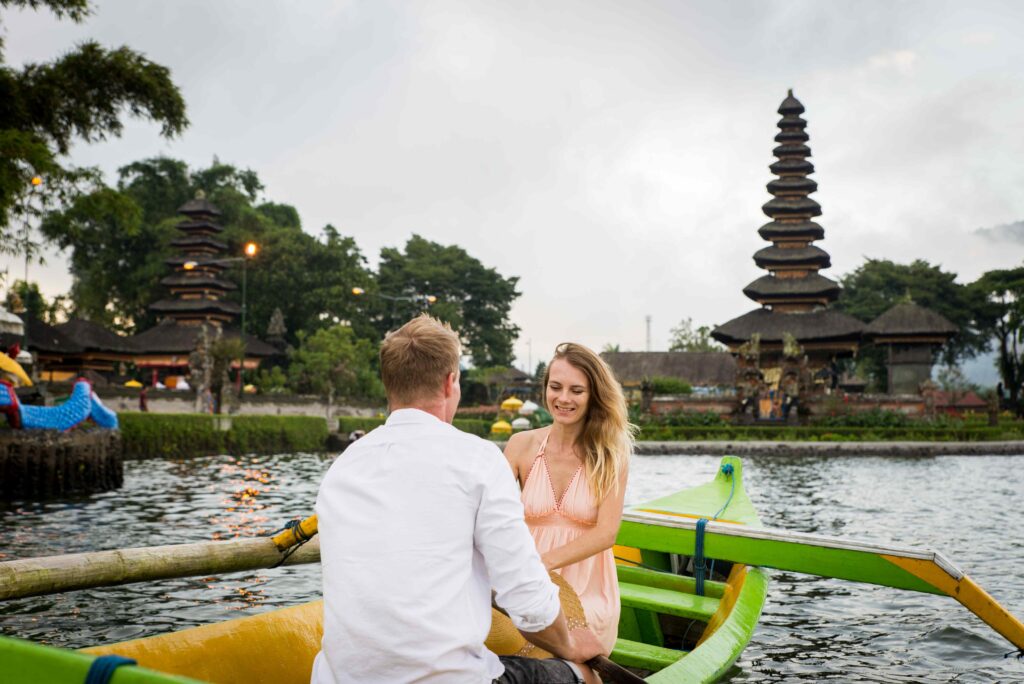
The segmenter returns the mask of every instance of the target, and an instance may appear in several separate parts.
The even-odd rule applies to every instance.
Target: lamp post
[[[30,235],[31,227],[29,221],[29,209],[32,198],[36,197],[36,192],[41,189],[43,179],[37,175],[31,178],[31,192],[26,195],[25,202],[24,233],[24,240],[23,247],[25,251],[24,280],[27,293],[28,277],[28,270],[31,253],[30,242]]]
[[[406,296],[396,296],[373,292],[367,292],[364,288],[358,287],[353,287],[351,291],[353,295],[359,296],[366,295],[370,295],[393,301],[405,301],[417,303],[429,306],[437,302],[438,297],[434,295],[417,293]]]
[[[240,398],[244,388],[244,364],[246,345],[246,325],[247,303],[246,295],[247,289],[247,266],[248,260],[256,256],[259,248],[255,242],[250,241],[244,245],[244,257],[237,257],[234,259],[240,259],[242,264],[242,292],[240,337],[241,345],[240,349],[239,370],[238,394]]]
[[[394,302],[411,302],[423,305],[421,310],[425,311],[427,307],[437,302],[438,297],[430,294],[415,293],[411,295],[401,296],[389,295],[377,292],[367,292],[364,288],[358,287],[353,287],[351,291],[353,295],[357,296],[370,295]],[[391,315],[395,314],[393,305],[391,308]]]

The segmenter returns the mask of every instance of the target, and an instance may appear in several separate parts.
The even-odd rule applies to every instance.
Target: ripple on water
[[[745,458],[746,487],[766,526],[927,548],[943,552],[1018,616],[1024,614],[1024,537],[1020,532],[1019,492],[1024,491],[1024,461],[1008,457],[881,458],[877,457],[795,458],[769,456]],[[754,638],[726,680],[740,682],[838,681],[843,682],[1024,682],[1024,662],[1001,657],[1011,646],[948,598],[773,571],[768,601]],[[123,489],[64,502],[0,505],[0,554],[6,559],[110,548],[187,542],[267,534],[287,520],[311,513],[320,479],[332,459],[312,454],[128,461]],[[320,566],[310,565],[205,578],[186,578],[0,603],[0,632],[73,647],[142,637],[320,598]],[[633,461],[626,501],[636,503],[709,480],[721,459],[709,456],[639,456]]]

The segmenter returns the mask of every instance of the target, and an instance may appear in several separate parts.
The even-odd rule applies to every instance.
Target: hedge
[[[165,414],[130,412],[121,412],[119,417],[125,456],[129,458],[200,456],[222,454],[307,452],[324,450],[328,433],[326,420],[313,416],[213,416],[202,414]],[[232,422],[229,430],[218,430],[216,423],[218,418]]]
[[[815,441],[991,441],[1024,439],[1024,425],[1017,424],[994,427],[954,427],[921,425],[917,426],[888,428],[882,427],[748,426],[714,426],[698,427],[658,426],[650,425],[641,427],[639,439],[653,441],[728,440]]]
[[[367,432],[383,424],[386,419],[379,417],[363,417],[343,416],[339,418],[338,431],[346,435],[356,430]],[[493,421],[465,418],[455,418],[452,423],[457,428],[465,432],[483,437],[487,437],[490,433],[490,428]]]

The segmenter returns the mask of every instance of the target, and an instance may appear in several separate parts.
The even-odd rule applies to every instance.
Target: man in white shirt
[[[324,599],[324,636],[313,667],[312,684],[431,682],[461,684],[546,682],[552,684],[599,681],[589,669],[566,661],[583,662],[603,652],[601,645],[589,629],[568,630],[555,587],[547,575],[524,521],[518,488],[497,445],[460,431],[450,425],[460,399],[459,374],[460,341],[451,328],[424,314],[387,336],[380,349],[381,373],[391,412],[386,423],[351,445],[333,464],[322,482],[316,505],[321,546]],[[494,599],[528,640],[566,660],[499,659],[483,645],[490,627],[492,590]]]

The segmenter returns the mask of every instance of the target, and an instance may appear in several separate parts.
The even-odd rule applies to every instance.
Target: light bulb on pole
[[[240,342],[241,340],[238,378],[239,376],[239,396],[241,396],[244,386],[244,381],[243,377],[246,343],[247,285],[247,264],[248,260],[255,257],[259,250],[258,246],[255,242],[249,241],[244,245],[243,252],[245,256],[235,259],[240,259],[242,263],[242,288]]]

